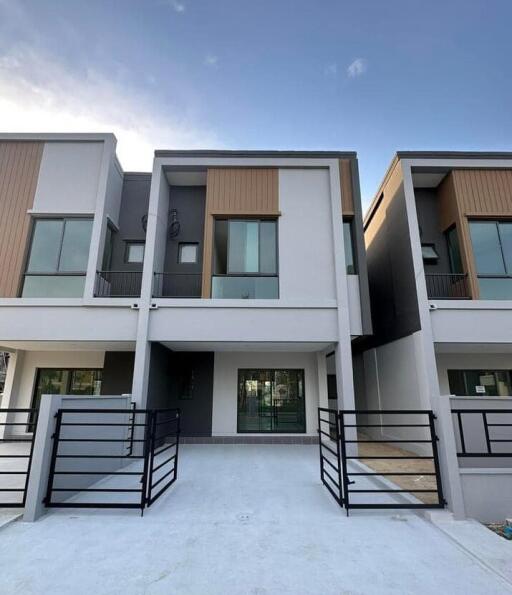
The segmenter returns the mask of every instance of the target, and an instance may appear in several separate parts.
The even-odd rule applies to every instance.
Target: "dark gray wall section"
[[[180,408],[182,412],[182,436],[211,436],[212,428],[213,379],[214,357],[213,352],[173,352],[158,343],[151,343],[147,408]],[[193,379],[191,397],[186,399],[180,398],[186,393],[191,375]]]
[[[204,226],[206,191],[206,186],[170,186],[170,210],[175,209],[180,226],[178,235],[173,238],[168,238],[165,257],[164,270],[169,273],[182,273],[169,279],[168,286],[164,288],[167,295],[186,296],[197,297],[201,296]],[[178,263],[179,247],[183,243],[197,244],[197,263]]]
[[[371,308],[368,277],[367,261],[364,237],[363,221],[361,207],[361,199],[359,179],[358,161],[354,158],[351,162],[352,190],[353,194],[354,216],[353,226],[355,251],[356,251],[357,267],[359,278],[362,324],[363,334],[368,335],[372,334],[372,329]]]
[[[375,216],[368,225],[376,225],[376,220],[383,218],[380,228],[372,242],[367,248],[367,259],[374,338],[369,346],[383,344],[411,334],[421,328],[414,272],[411,244],[404,192],[402,184],[394,196],[382,201]]]
[[[142,264],[126,263],[125,259],[126,241],[145,241],[146,235],[142,225],[142,219],[148,212],[151,181],[151,174],[124,174],[119,220],[119,231],[114,235],[111,271],[142,271]]]
[[[135,352],[106,352],[104,363],[101,390],[101,395],[114,395],[131,394],[132,390],[133,372]]]
[[[425,273],[450,273],[450,268],[447,241],[445,236],[441,229],[439,221],[439,205],[437,191],[434,189],[426,189],[415,189],[416,206],[421,242],[429,244],[434,244],[439,257],[437,264],[424,264]]]

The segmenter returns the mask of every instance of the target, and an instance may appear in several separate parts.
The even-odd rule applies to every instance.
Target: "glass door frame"
[[[302,368],[284,368],[238,368],[237,373],[237,433],[242,434],[305,434],[307,430],[306,427],[307,423],[306,418],[306,401],[305,378],[305,370]],[[282,372],[284,371],[291,371],[295,372],[299,375],[302,382],[302,399],[295,399],[298,401],[302,400],[302,407],[301,411],[297,411],[302,417],[303,422],[300,429],[275,429],[263,430],[262,429],[254,430],[240,429],[240,393],[243,374],[249,372],[255,372],[253,373],[264,372],[269,373],[272,378],[271,382],[275,383],[276,372]],[[258,410],[260,407],[260,402],[258,402]],[[272,395],[272,401],[275,399]],[[261,397],[257,397],[259,401]]]

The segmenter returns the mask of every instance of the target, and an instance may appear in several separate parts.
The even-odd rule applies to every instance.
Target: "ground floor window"
[[[512,396],[512,371],[508,370],[448,370],[448,376],[450,391],[451,394],[463,396],[479,396],[502,397]]]
[[[238,407],[237,428],[239,433],[302,433],[306,432],[305,410],[304,369],[239,369],[238,374]]]
[[[38,368],[36,374],[36,379],[31,407],[37,409],[39,408],[41,397],[44,394],[79,395],[100,395],[102,376],[102,369],[68,369],[46,368]]]

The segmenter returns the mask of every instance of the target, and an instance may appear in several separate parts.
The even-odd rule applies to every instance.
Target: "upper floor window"
[[[354,252],[353,229],[353,224],[352,220],[344,220],[343,223],[343,230],[345,253],[346,270],[347,274],[357,274]]]
[[[510,370],[447,370],[448,376],[450,393],[459,396],[474,396],[507,397],[512,396],[512,374]]]
[[[457,228],[453,225],[446,233],[446,239],[448,248],[448,252],[450,268],[450,272],[454,274],[463,274],[463,268],[458,235]]]
[[[480,299],[512,299],[512,222],[498,221],[470,221],[470,232],[476,269],[479,280]]]
[[[277,222],[273,220],[248,220],[231,219],[215,221],[212,291],[212,298],[278,298],[277,251]]]
[[[181,264],[195,264],[198,259],[198,243],[180,243],[178,251],[178,262]]]
[[[144,260],[145,245],[144,242],[126,242],[126,246],[125,259],[127,263],[134,264],[142,264]]]
[[[83,293],[89,253],[92,227],[92,219],[78,218],[64,218],[60,219],[35,219],[33,227],[32,237],[23,285],[22,297],[82,297]]]

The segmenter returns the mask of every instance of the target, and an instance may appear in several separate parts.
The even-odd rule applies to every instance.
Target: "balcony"
[[[142,278],[142,271],[97,271],[94,295],[96,297],[140,297]]]
[[[214,275],[212,278],[212,298],[217,299],[279,299],[279,284],[277,275],[247,274],[242,275]]]
[[[202,273],[173,273],[166,272],[162,273],[154,273],[153,297],[184,298],[201,298],[202,292]]]
[[[456,300],[471,299],[468,282],[468,274],[437,273],[435,274],[426,274],[427,295],[429,299]]]

